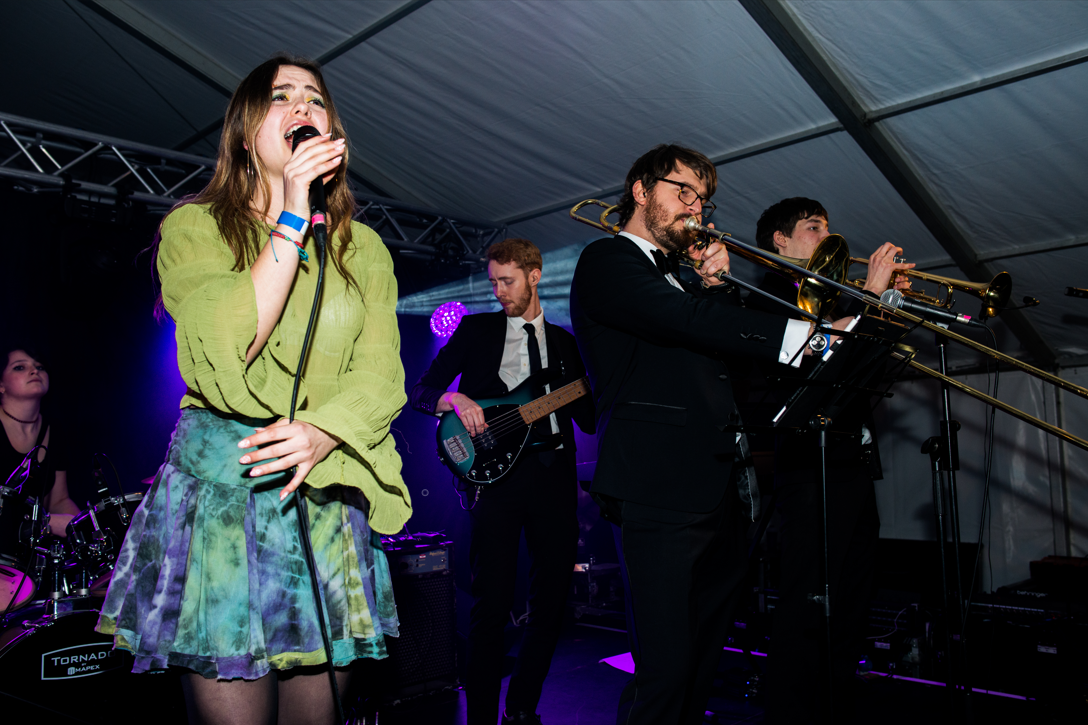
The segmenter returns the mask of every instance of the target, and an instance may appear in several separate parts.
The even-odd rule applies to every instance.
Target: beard
[[[645,225],[653,237],[653,241],[668,250],[678,252],[686,249],[696,241],[696,234],[684,228],[675,226],[676,221],[684,221],[690,214],[677,215],[670,219],[667,210],[657,202],[655,195],[650,195],[645,212]]]
[[[532,288],[526,283],[524,294],[516,298],[499,298],[499,302],[503,304],[503,310],[508,317],[520,317],[524,314],[531,302],[532,298]],[[513,303],[510,307],[506,307],[506,303]]]

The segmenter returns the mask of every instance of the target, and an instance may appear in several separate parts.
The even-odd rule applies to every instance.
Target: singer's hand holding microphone
[[[311,187],[319,187],[331,180],[338,166],[343,160],[345,148],[345,139],[331,139],[331,134],[318,135],[314,126],[305,126],[294,132],[292,140],[295,146],[294,153],[283,169],[284,199],[284,210],[310,221]]]

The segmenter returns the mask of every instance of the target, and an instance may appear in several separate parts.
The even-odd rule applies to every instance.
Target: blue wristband
[[[286,211],[282,211],[277,221],[277,224],[284,224],[299,232],[303,232],[308,223],[305,219]]]

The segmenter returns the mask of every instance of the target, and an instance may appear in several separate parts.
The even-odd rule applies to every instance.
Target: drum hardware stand
[[[97,452],[92,455],[92,474],[98,487],[97,490],[100,502],[104,500],[108,497],[108,485],[105,481],[105,478],[101,467],[98,461],[98,454]]]
[[[54,616],[58,613],[57,605],[58,601],[68,595],[67,584],[61,575],[62,567],[65,558],[62,544],[59,539],[53,539],[48,549],[38,548],[39,552],[44,553],[46,558],[41,561],[48,561],[51,575],[51,589],[46,605],[46,616]]]
[[[100,553],[104,552],[106,548],[107,535],[103,530],[99,524],[95,512],[95,505],[88,507],[88,514],[92,524],[92,535],[93,543],[91,543],[89,548],[96,553]],[[127,511],[123,504],[123,498],[119,503],[119,515],[127,526]],[[100,502],[105,502],[109,499],[101,499]]]

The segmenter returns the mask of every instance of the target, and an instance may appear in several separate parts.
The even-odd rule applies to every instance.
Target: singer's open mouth
[[[285,140],[287,141],[288,145],[291,145],[293,136],[298,129],[309,124],[303,123],[297,123],[288,129],[288,130],[284,135]]]

